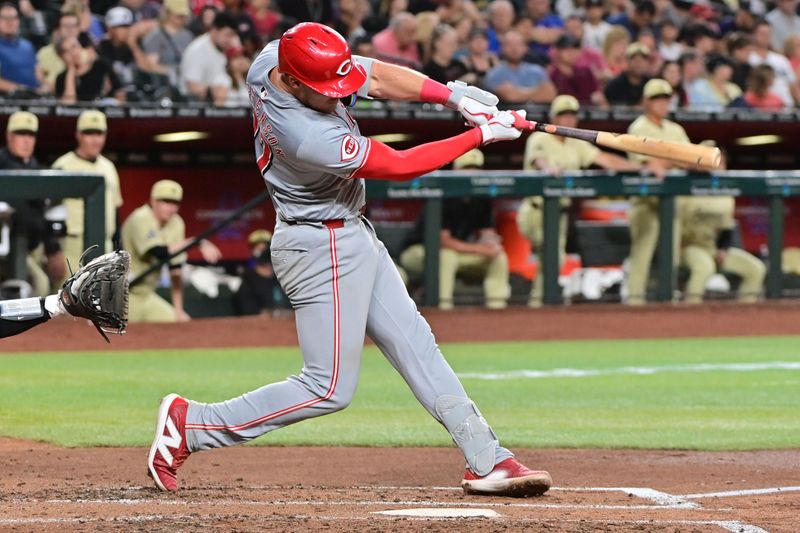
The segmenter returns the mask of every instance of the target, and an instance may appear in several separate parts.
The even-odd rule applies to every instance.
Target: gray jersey
[[[278,217],[286,221],[343,219],[357,216],[365,202],[363,179],[352,178],[357,170],[363,166],[370,148],[370,140],[362,136],[355,121],[340,102],[334,114],[321,113],[305,106],[293,96],[276,88],[269,80],[269,72],[278,65],[278,40],[268,44],[252,64],[247,78],[253,115],[255,149],[258,166],[267,184]]]

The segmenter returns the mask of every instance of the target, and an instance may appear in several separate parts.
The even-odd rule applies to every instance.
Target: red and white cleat
[[[527,468],[512,457],[498,463],[490,473],[485,476],[478,476],[469,469],[466,470],[461,486],[466,494],[491,495],[498,496],[525,497],[542,495],[551,487],[552,481],[550,474],[545,471],[534,471]]]
[[[174,491],[178,490],[177,475],[177,470],[190,455],[186,445],[185,428],[186,415],[188,404],[186,400],[176,394],[170,394],[162,399],[159,409],[155,435],[148,457],[148,474],[154,481],[157,487],[163,491]]]

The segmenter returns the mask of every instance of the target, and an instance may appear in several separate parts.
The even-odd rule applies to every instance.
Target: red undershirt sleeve
[[[401,181],[410,180],[440,168],[472,149],[479,147],[482,142],[482,134],[479,128],[473,128],[461,134],[444,140],[427,143],[405,150],[395,150],[387,145],[374,140],[370,140],[371,148],[362,166],[354,173],[353,177],[359,178]]]

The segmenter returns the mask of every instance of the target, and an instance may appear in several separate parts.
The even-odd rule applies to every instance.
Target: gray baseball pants
[[[279,221],[271,245],[272,260],[276,274],[296,312],[296,327],[305,365],[299,374],[220,403],[207,404],[189,402],[186,423],[188,450],[194,451],[240,444],[275,429],[310,418],[338,411],[348,406],[356,390],[365,335],[369,336],[407,383],[420,403],[441,423],[445,424],[467,458],[477,455],[475,447],[494,449],[494,464],[514,455],[499,445],[478,413],[480,423],[460,409],[453,409],[449,415],[441,416],[443,403],[436,400],[448,397],[448,406],[469,400],[460,382],[438,348],[429,325],[419,313],[385,247],[376,236],[371,224],[361,216],[337,224],[305,223],[291,225]],[[475,433],[481,422],[491,435],[475,437],[480,443],[463,438],[464,433]]]

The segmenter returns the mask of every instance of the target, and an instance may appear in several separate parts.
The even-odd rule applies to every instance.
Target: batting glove
[[[491,118],[498,113],[497,105],[498,101],[498,97],[491,93],[476,87],[468,85],[461,81],[447,82],[447,87],[451,90],[451,94],[447,106],[460,112],[470,126],[480,126],[488,123]]]
[[[520,137],[522,130],[517,128],[515,124],[519,117],[525,118],[526,114],[526,110],[521,110],[516,112],[506,111],[500,112],[487,123],[481,126],[482,140],[483,145],[502,140],[514,140]]]

